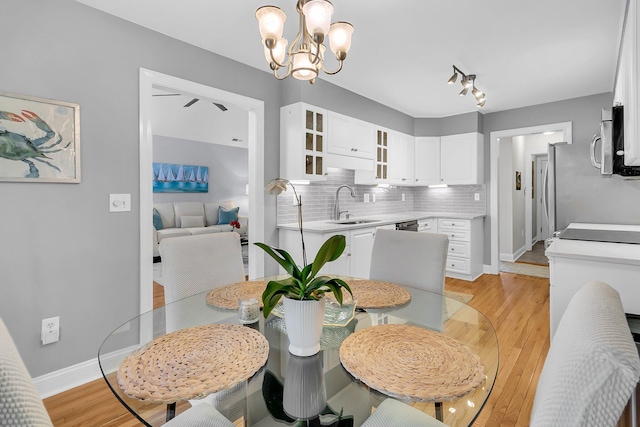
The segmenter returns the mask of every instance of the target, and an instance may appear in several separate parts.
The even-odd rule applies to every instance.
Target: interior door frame
[[[550,131],[560,131],[564,132],[564,138],[568,143],[572,143],[572,122],[563,122],[559,123],[542,125],[506,130],[490,132],[490,209],[489,213],[490,219],[490,239],[491,247],[490,251],[491,259],[491,263],[489,269],[489,274],[499,274],[500,270],[499,249],[499,176],[500,138],[504,138]]]
[[[253,242],[265,241],[264,216],[264,132],[264,101],[240,95],[140,67],[139,76],[139,132],[140,236],[140,314],[153,309],[153,229],[151,212],[153,207],[152,178],[153,146],[152,113],[152,90],[154,85],[183,93],[196,94],[206,98],[215,99],[221,102],[238,106],[248,111],[248,152],[249,214],[251,231],[249,235],[249,278],[264,277],[264,251],[259,251]]]
[[[536,157],[546,154],[546,148],[544,151],[534,150],[526,151],[525,160],[525,171],[526,179],[525,190],[525,251],[531,251],[533,246],[533,240],[534,236],[533,229],[533,217],[532,213],[533,205],[531,194],[533,190],[531,185],[534,174],[534,170],[532,167],[532,162],[535,162]],[[541,192],[541,186],[536,189]]]

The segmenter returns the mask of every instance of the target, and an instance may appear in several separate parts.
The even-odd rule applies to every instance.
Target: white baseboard
[[[98,359],[96,358],[34,378],[34,382],[42,399],[46,398],[79,386],[102,377],[102,372],[98,363]],[[103,359],[103,367],[106,372],[113,372],[118,366],[120,361],[139,346],[133,346],[107,355]]]
[[[515,252],[511,254],[512,253],[500,253],[500,261],[513,262],[515,262],[520,256],[526,252],[526,248],[524,245]]]

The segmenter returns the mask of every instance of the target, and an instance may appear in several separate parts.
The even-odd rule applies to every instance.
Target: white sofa
[[[219,224],[219,216],[218,218],[219,207],[229,210],[235,208],[234,201],[224,201],[219,203],[187,202],[163,203],[154,203],[154,207],[158,212],[162,221],[162,229],[158,231],[154,225],[153,240],[153,257],[159,257],[159,246],[163,239],[173,237],[235,231],[242,235],[248,234],[248,215],[238,215],[238,220],[241,225],[240,229],[234,229],[228,224]],[[202,226],[191,226],[190,222],[195,222],[203,224]]]

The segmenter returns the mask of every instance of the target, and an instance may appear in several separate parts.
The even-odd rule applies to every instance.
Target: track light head
[[[486,101],[484,93],[475,87],[475,83],[476,75],[472,74],[467,75],[459,69],[454,65],[453,67],[454,73],[448,81],[447,83],[451,84],[455,83],[458,74],[462,75],[461,82],[463,88],[459,95],[464,96],[470,91],[474,96],[477,102],[477,107],[483,107]]]

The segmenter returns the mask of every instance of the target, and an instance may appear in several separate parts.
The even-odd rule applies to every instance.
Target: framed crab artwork
[[[80,154],[79,105],[72,103],[9,93],[0,91],[0,181],[29,182],[80,183]]]

